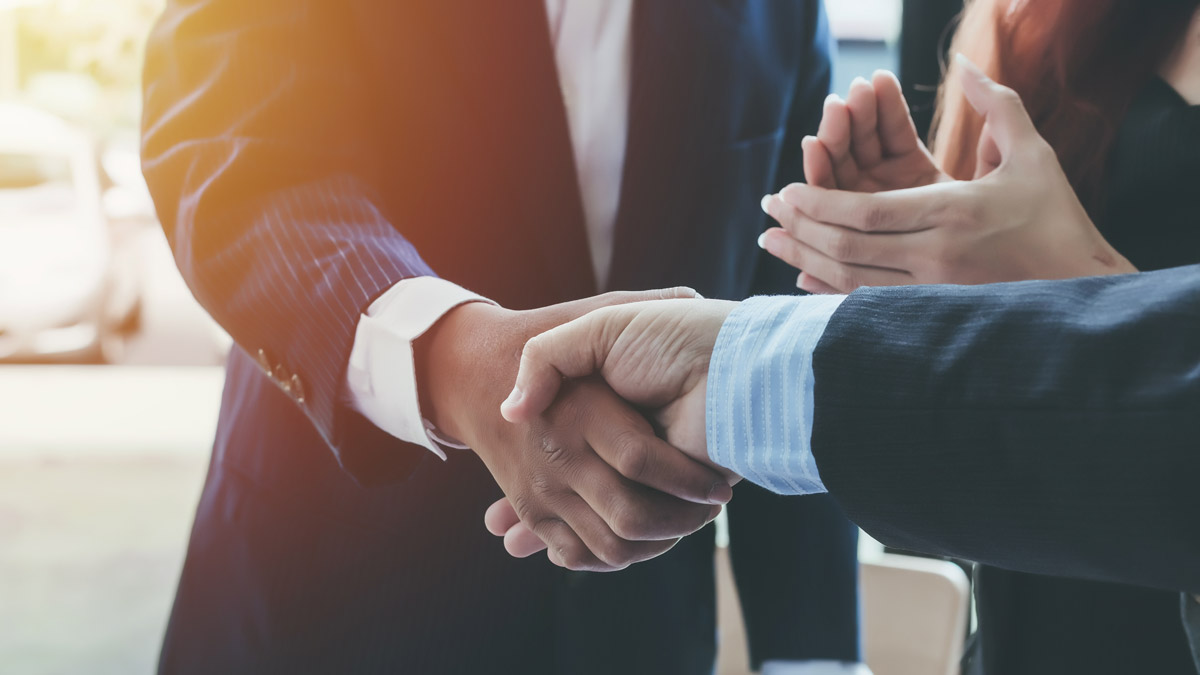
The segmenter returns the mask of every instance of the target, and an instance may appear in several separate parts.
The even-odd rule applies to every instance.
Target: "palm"
[[[872,166],[854,166],[854,177],[847,185],[839,184],[839,189],[855,192],[879,192],[927,186],[951,178],[942,172],[924,147],[921,146],[911,151],[897,156],[883,158]]]
[[[804,140],[804,172],[809,183],[816,186],[854,192],[880,192],[925,186],[951,179],[942,172],[931,154],[920,140],[898,81],[889,73],[879,72],[870,83],[860,78],[853,83],[846,102],[833,96],[827,101],[817,137]]]

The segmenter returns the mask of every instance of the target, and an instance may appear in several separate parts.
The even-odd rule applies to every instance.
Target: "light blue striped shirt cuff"
[[[846,296],[830,295],[826,296],[781,296],[752,298],[740,304],[723,323],[709,367],[706,401],[706,428],[709,456],[714,462],[770,490],[783,494],[813,494],[827,492],[818,472],[811,446],[814,405],[813,353],[829,321]]]

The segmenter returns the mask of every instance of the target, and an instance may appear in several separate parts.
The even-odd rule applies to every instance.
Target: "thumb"
[[[956,63],[959,68],[960,83],[967,101],[985,120],[988,142],[995,145],[988,152],[997,153],[1002,160],[1010,156],[1023,145],[1033,142],[1040,142],[1040,137],[1019,96],[1014,90],[996,83],[961,53],[956,55]]]
[[[501,406],[501,415],[511,423],[527,421],[544,412],[555,399],[564,378],[582,377],[598,372],[602,367],[614,343],[636,314],[625,305],[601,308],[543,333],[529,340],[524,347],[514,389]]]
[[[528,341],[523,351],[516,386],[501,406],[501,415],[511,423],[527,421],[540,414],[551,404],[556,396],[563,377],[581,377],[597,371],[612,344],[607,345],[602,352],[584,352],[580,348],[593,348],[588,332],[593,324],[584,323],[564,333],[560,329],[599,310],[611,307],[657,300],[703,298],[700,294],[687,286],[656,290],[613,292],[556,305],[562,324]]]

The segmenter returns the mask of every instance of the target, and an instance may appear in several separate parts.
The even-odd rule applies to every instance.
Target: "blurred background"
[[[207,462],[229,338],[192,299],[175,268],[139,170],[138,139],[141,59],[145,38],[161,8],[162,0],[0,0],[0,672],[36,675],[58,673],[152,673]],[[854,76],[898,66],[902,0],[828,0],[832,26],[839,43],[834,85],[843,94]],[[722,674],[746,672],[735,598],[728,583],[722,584]]]

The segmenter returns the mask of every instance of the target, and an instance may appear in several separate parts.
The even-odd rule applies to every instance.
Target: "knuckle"
[[[539,440],[539,449],[543,460],[546,465],[560,470],[566,468],[571,462],[572,454],[566,444],[555,437],[551,435],[544,435]]]
[[[597,546],[598,550],[592,552],[603,562],[610,567],[623,568],[635,561],[636,550],[634,545],[618,536],[608,536]]]
[[[615,467],[620,474],[631,480],[638,481],[646,476],[649,470],[651,453],[645,443],[630,433],[624,433],[618,442],[618,448]]]
[[[617,535],[623,539],[636,541],[647,539],[649,535],[649,529],[645,519],[641,517],[639,511],[627,503],[614,510],[610,526]]]
[[[526,490],[517,490],[509,498],[514,510],[520,519],[524,521],[528,521],[533,512],[533,506],[531,496]]]
[[[1023,107],[1020,95],[1013,89],[1007,86],[996,84],[996,95],[1005,105],[1010,106]]]
[[[839,265],[833,270],[832,279],[828,282],[839,290],[848,292],[858,288],[860,284],[856,274],[843,265]]]
[[[531,477],[528,494],[523,493],[522,498],[530,508],[535,500],[541,502],[546,501],[548,497],[556,491],[554,482],[546,475],[540,472]]]
[[[579,571],[587,570],[593,567],[593,554],[578,542],[568,542],[560,545],[557,549],[560,558],[568,569]]]
[[[1038,136],[1032,150],[1034,159],[1038,164],[1045,165],[1056,165],[1059,161],[1057,153],[1051,145],[1043,137]]]
[[[857,242],[848,232],[842,231],[836,231],[831,234],[829,238],[829,244],[830,254],[833,258],[844,261],[852,260],[857,252]]]
[[[577,540],[570,534],[571,530],[564,520],[556,516],[542,516],[533,521],[531,529],[552,549],[557,553],[560,560],[570,569],[579,569],[583,562],[583,552]]]
[[[872,205],[864,208],[861,220],[863,229],[867,231],[876,231],[882,229],[890,223],[891,218],[889,213],[883,208],[877,205]]]
[[[524,360],[535,361],[540,360],[544,347],[544,338],[540,334],[531,338],[524,344],[521,355]]]

